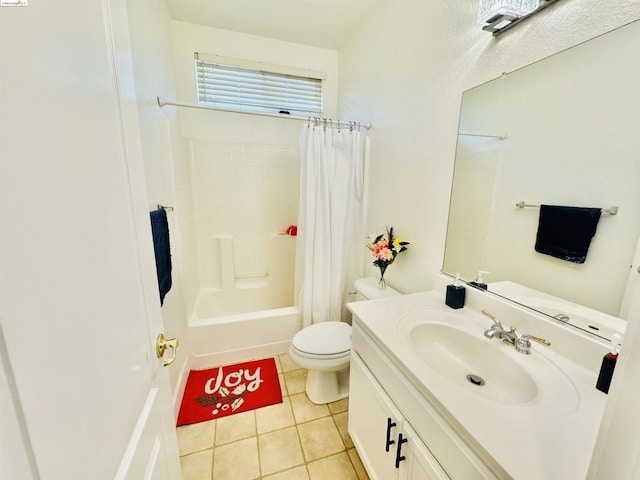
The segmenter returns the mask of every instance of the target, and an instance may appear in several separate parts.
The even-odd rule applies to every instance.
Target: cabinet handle
[[[387,420],[386,445],[385,446],[385,451],[388,452],[390,451],[390,446],[394,444],[395,444],[395,440],[391,440],[391,428],[395,427],[396,423],[391,420],[393,419],[389,418]]]
[[[406,459],[406,457],[401,455],[401,449],[403,444],[408,442],[408,439],[403,437],[402,433],[400,433],[398,439],[398,443],[396,452],[395,467],[397,469],[399,468],[400,464],[400,462]]]

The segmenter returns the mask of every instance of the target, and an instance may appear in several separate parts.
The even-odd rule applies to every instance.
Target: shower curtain
[[[343,305],[344,296],[353,288],[354,281],[363,274],[365,243],[364,225],[366,157],[368,153],[368,137],[357,129],[335,129],[320,125],[304,125],[301,130],[299,142],[301,158],[300,175],[300,195],[296,260],[296,302],[300,309],[302,326],[305,327],[313,323],[341,320],[347,312]]]

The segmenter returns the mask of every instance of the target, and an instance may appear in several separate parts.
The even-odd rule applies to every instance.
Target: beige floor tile
[[[211,448],[213,447],[216,420],[210,420],[210,421],[181,426],[176,428],[180,455],[184,455]]]
[[[290,396],[291,404],[296,422],[301,423],[313,420],[327,416],[330,414],[328,407],[325,404],[317,405],[310,401],[305,393]]]
[[[335,402],[330,403],[329,402],[328,407],[331,413],[334,414],[340,413],[349,411],[348,410],[349,402],[348,403],[348,398],[344,398]]]
[[[357,474],[359,480],[369,480],[369,477],[363,464],[355,448],[352,448],[347,451],[353,466]]]
[[[216,447],[214,452],[213,465],[213,478],[217,480],[253,480],[260,477],[260,471],[257,442],[256,436],[242,440]]]
[[[278,355],[277,355],[273,357],[275,361],[277,370],[278,373],[282,373],[282,368],[280,360]]]
[[[180,457],[181,469],[183,480],[197,480],[210,479],[212,476],[212,466],[213,450],[211,449]]]
[[[343,452],[338,454],[309,463],[307,465],[311,480],[358,480],[357,475],[346,452]]]
[[[343,412],[338,414],[333,415],[333,418],[339,433],[347,449],[353,448],[354,445],[348,432],[348,412]]]
[[[298,431],[306,461],[308,462],[340,452],[346,449],[334,422],[331,417],[326,417],[321,419],[298,425]]]
[[[283,403],[265,407],[255,410],[257,434],[261,434],[287,427],[296,424],[293,415],[290,403],[289,397],[283,397]]]
[[[279,359],[281,364],[281,368],[283,373],[294,370],[300,369],[301,367],[292,361],[290,357],[286,352],[285,354],[283,354],[279,355]]]
[[[281,472],[276,474],[263,477],[263,480],[310,480],[305,466],[300,466],[295,468]]]
[[[289,427],[284,429],[279,430],[258,436],[258,441],[262,474],[267,475],[289,469],[295,466],[302,465],[304,460],[296,427]]]
[[[225,444],[256,435],[255,414],[255,410],[251,411],[235,414],[217,419],[215,442],[215,446]]]
[[[281,390],[281,393],[283,397],[288,395],[288,392],[286,388],[286,384],[284,376],[284,374],[280,373],[279,372],[278,377]]]
[[[292,395],[305,392],[306,382],[308,370],[304,369],[300,369],[287,372],[283,374],[286,384],[287,391]]]

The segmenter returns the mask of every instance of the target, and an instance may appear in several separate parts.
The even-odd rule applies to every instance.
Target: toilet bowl
[[[349,368],[351,352],[351,326],[345,322],[337,321],[328,321],[314,324],[300,330],[293,338],[289,351],[289,355],[294,363],[308,370],[306,385],[305,389],[308,397],[313,403],[322,404],[336,401],[348,396]],[[356,280],[355,285],[357,294],[356,301],[400,295],[400,293],[391,288],[379,289],[377,285],[378,280],[374,278],[364,278]]]

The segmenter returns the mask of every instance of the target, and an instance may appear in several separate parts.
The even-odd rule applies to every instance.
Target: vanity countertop
[[[560,480],[585,478],[604,409],[606,395],[595,389],[597,375],[590,369],[557,352],[552,344],[549,348],[533,343],[532,354],[527,356],[517,353],[513,347],[496,340],[483,339],[482,332],[492,324],[479,312],[466,307],[458,310],[449,309],[444,303],[443,295],[437,292],[425,292],[384,299],[350,303],[349,308],[354,314],[354,324],[366,332],[382,350],[396,367],[402,371],[413,385],[440,413],[472,448],[481,456],[487,455],[515,480]],[[495,342],[494,347],[504,349],[501,353],[520,363],[530,361],[530,365],[553,365],[566,377],[568,389],[560,392],[542,389],[533,400],[522,402],[499,402],[478,394],[475,386],[462,382],[453,382],[444,375],[430,367],[409,347],[401,326],[403,321],[420,311],[425,312],[441,312],[469,323],[482,341]],[[583,340],[576,334],[577,343]]]

